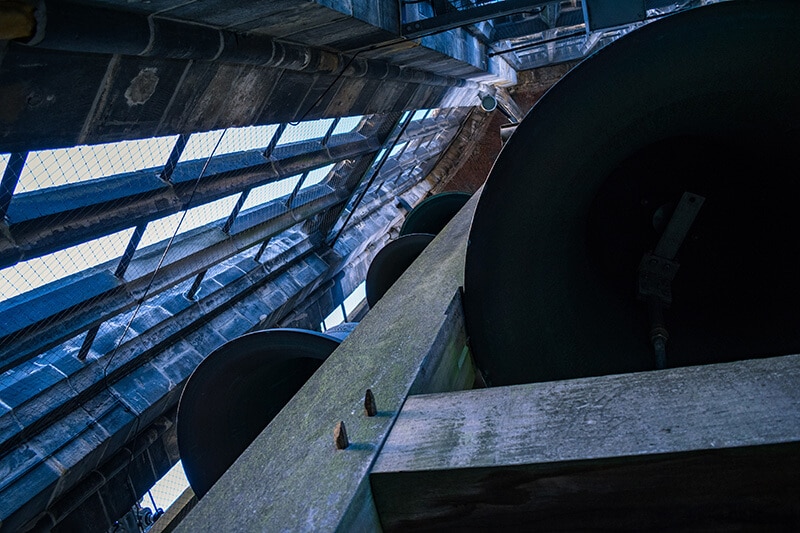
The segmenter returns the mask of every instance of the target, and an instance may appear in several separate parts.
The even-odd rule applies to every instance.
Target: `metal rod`
[[[19,152],[10,154],[9,160],[5,169],[0,186],[0,220],[4,219],[6,214],[27,158],[28,152]]]
[[[307,172],[303,173],[297,184],[295,186],[286,203],[286,207],[291,210],[292,205],[298,193],[306,179],[309,174],[309,171],[305,171]]]
[[[654,255],[665,258],[670,260],[674,259],[696,218],[705,200],[703,196],[691,193],[687,191],[683,195],[678,205],[674,211],[670,219],[655,248]]]
[[[252,189],[245,189],[241,194],[237,202],[225,223],[222,228],[222,231],[227,234],[230,232],[232,226],[235,221],[251,190]]]
[[[664,339],[659,337],[655,339],[653,343],[654,347],[656,364],[656,369],[666,369],[666,343]]]
[[[269,243],[271,239],[271,236],[263,241],[258,251],[254,257],[255,262],[259,262]]]
[[[114,274],[118,278],[122,278],[127,270],[144,233],[147,223],[137,225],[120,260]]]
[[[185,295],[186,298],[193,301],[195,300],[201,284],[208,270],[203,270],[196,276],[194,281],[192,285]]]
[[[402,136],[409,124],[411,123],[412,113],[408,113],[400,128],[399,134],[395,135],[390,147],[385,149],[376,164],[371,167],[374,169],[367,183],[360,192],[345,220],[334,238],[329,242],[329,246],[333,246],[341,235],[355,212],[358,206],[375,180],[384,164],[388,158],[391,151]]]
[[[282,123],[277,128],[264,152],[264,158],[270,158],[281,136],[287,127],[287,123]]]
[[[486,54],[488,57],[492,57],[518,51],[529,49],[538,46],[567,39],[572,37],[585,35],[585,29],[568,34],[562,35],[548,39],[514,47],[505,50],[490,52]]]
[[[340,121],[340,117],[336,117],[326,133],[322,140],[322,145],[327,146],[334,131],[338,125]]]
[[[77,359],[84,362],[88,354],[99,330],[100,325],[97,325],[87,331],[86,335],[77,355]]]
[[[648,307],[650,318],[651,327],[650,334],[651,342],[654,348],[656,369],[666,369],[666,344],[669,338],[669,334],[665,324],[663,304],[656,298],[651,297],[648,301]]]
[[[189,139],[191,134],[180,134],[178,137],[170,155],[159,177],[166,182],[169,182]]]

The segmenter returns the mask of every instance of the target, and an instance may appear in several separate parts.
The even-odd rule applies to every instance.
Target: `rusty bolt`
[[[345,426],[343,421],[339,421],[334,429],[334,442],[337,449],[341,450],[346,449],[349,445],[348,439]]]
[[[367,388],[364,400],[364,407],[366,416],[371,417],[377,415],[377,408],[375,398],[371,390]]]

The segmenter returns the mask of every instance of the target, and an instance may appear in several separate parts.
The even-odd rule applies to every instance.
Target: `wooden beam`
[[[384,530],[463,530],[516,528],[554,530],[690,528],[709,529],[772,527],[795,529],[800,523],[800,364],[799,355],[723,364],[411,397],[407,400],[374,466],[370,479],[377,508]]]
[[[470,356],[464,349],[466,341],[460,295],[467,236],[477,199],[477,194],[437,237],[356,328],[180,524],[179,531],[373,531],[380,528],[370,492],[368,474],[383,443],[409,393],[455,390],[471,387],[475,376]],[[334,427],[343,420],[350,445],[338,451],[334,444]],[[377,416],[364,415],[364,395],[368,388],[376,395]]]

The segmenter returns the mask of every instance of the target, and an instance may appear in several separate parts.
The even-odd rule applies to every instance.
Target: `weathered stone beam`
[[[459,288],[463,281],[463,264],[468,230],[477,198],[473,198],[366,317],[181,524],[181,531],[217,531],[221,528],[244,531],[325,531],[379,528],[368,484],[369,471],[409,391],[454,390],[471,386],[474,375],[470,358],[465,352]],[[339,420],[345,424],[351,445],[342,451],[334,447],[333,430]],[[376,395],[378,414],[374,418],[363,415],[364,392],[369,388]]]
[[[675,529],[794,528],[800,519],[800,354],[781,357],[658,371],[412,397],[407,400],[370,474],[375,502],[385,531],[495,529],[523,524],[533,530],[632,530]]]
[[[400,57],[368,58],[364,55],[345,55],[313,46],[276,41],[259,31],[236,33],[225,29],[98,7],[57,3],[47,17],[48,29],[42,42],[28,46],[15,42],[9,43],[0,59],[0,96],[16,114],[0,123],[0,152],[10,153],[243,126],[402,111],[424,108],[473,105],[480,85],[466,77],[485,72],[470,64],[442,57],[461,67],[448,74],[442,70],[413,68]],[[229,2],[188,2],[218,12],[233,12]],[[264,17],[255,14],[253,20],[284,22],[284,16]],[[314,2],[294,3],[301,10],[310,8]],[[259,2],[257,10],[266,12],[271,7]]]

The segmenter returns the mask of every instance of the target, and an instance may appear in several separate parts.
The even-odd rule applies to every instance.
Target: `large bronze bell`
[[[178,447],[184,470],[191,486],[198,498],[202,498],[219,478],[307,381],[353,328],[356,324],[345,324],[324,334],[300,329],[271,329],[246,334],[224,344],[207,356],[190,377],[179,401],[177,424]]]
[[[670,16],[628,34],[578,65],[539,101],[506,144],[486,184],[472,226],[465,270],[465,312],[472,350],[490,385],[556,380],[653,369],[656,365],[659,338],[669,367],[800,352],[800,236],[798,151],[800,128],[800,4],[779,2],[726,2]],[[678,269],[655,280],[656,290],[664,293],[655,303],[642,287],[651,261]],[[671,266],[655,253],[662,239],[677,241]],[[691,198],[703,204],[687,219]]]

